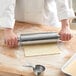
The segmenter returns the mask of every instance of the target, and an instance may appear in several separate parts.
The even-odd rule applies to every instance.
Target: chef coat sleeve
[[[0,28],[13,28],[14,26],[15,21],[15,17],[14,13],[16,0],[1,0],[0,3]]]
[[[59,20],[68,19],[74,18],[75,17],[74,12],[72,6],[72,0],[56,0],[57,11]]]

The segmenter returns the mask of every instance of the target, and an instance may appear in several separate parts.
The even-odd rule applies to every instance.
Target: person
[[[64,41],[66,41],[70,40],[72,36],[70,27],[69,23],[69,19],[74,17],[74,13],[71,5],[71,0],[5,0],[1,0],[0,3],[0,27],[4,29],[4,34],[5,44],[9,47],[14,47],[18,45],[18,41],[17,36],[14,32],[13,30],[15,21],[15,7],[17,8],[16,11],[17,9],[16,14],[16,19],[20,21],[30,22],[30,23],[34,22],[32,23],[37,23],[47,25],[51,26],[49,25],[57,26],[61,25],[61,31],[60,29],[59,35],[60,33],[60,39]],[[17,7],[16,5],[16,1],[17,1]],[[61,24],[60,23],[61,21]]]

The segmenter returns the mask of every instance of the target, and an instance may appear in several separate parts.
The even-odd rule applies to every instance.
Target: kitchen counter
[[[46,69],[44,73],[44,76],[65,76],[64,73],[61,72],[61,68],[64,64],[69,58],[68,56],[64,57],[63,58],[62,54],[47,55],[41,56],[28,57],[24,56],[24,52],[22,51],[20,47],[16,48],[9,48],[5,46],[4,47],[3,40],[3,30],[0,30],[0,54],[2,54],[9,57],[13,59],[17,59],[17,60],[22,62],[23,63],[24,63],[24,59],[26,63],[37,64],[41,64],[46,66]],[[52,31],[56,32],[54,31],[58,32],[60,29],[61,28],[57,28],[48,26],[47,27],[45,26],[32,24],[17,22],[16,21],[15,32],[17,35],[23,33],[29,33],[36,32],[40,32],[45,31],[43,32],[48,31]],[[33,71],[29,68],[27,71],[23,72],[19,70],[19,71],[14,68],[12,69],[11,67],[13,64],[9,67],[6,65],[10,65],[8,64],[4,65],[3,62],[4,64],[6,60],[8,63],[11,63],[11,61],[8,62],[6,59],[2,61],[0,59],[0,76],[34,76]],[[64,43],[66,48],[70,50],[70,53],[73,49],[74,51],[74,53],[76,48],[75,45],[76,44],[75,41],[76,41],[75,34],[74,37],[68,42],[66,42]],[[75,31],[71,31],[74,33],[75,33]],[[17,62],[16,60],[15,63]]]

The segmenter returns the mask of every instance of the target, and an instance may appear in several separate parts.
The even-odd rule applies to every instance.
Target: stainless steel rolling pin
[[[53,32],[45,32],[41,33],[37,33],[25,34],[21,34],[18,38],[20,44],[23,45],[35,44],[46,43],[57,42],[60,37],[58,34],[59,33]]]

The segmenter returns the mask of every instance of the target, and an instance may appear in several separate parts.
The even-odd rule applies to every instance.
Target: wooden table
[[[3,37],[3,32],[1,29],[0,34],[0,40],[1,38],[0,44],[0,54],[6,55],[7,56],[11,58],[17,59],[19,61],[24,62],[25,59],[25,62],[33,64],[41,64],[46,66],[46,71],[44,72],[44,76],[66,76],[61,72],[61,68],[65,62],[70,58],[67,57],[65,58],[61,56],[61,54],[50,55],[42,56],[28,57],[26,57],[23,55],[23,51],[20,51],[17,55],[16,50],[17,52],[19,48],[9,48],[5,47],[2,45],[1,44],[2,42],[3,44],[2,35]],[[48,27],[45,26],[32,24],[24,23],[17,22],[15,28],[15,33],[19,34],[24,33],[39,32],[45,31],[43,32],[48,31],[56,31],[57,32],[61,29],[57,28],[48,26]],[[19,71],[11,68],[6,67],[8,66],[5,67],[1,62],[0,65],[0,76],[34,76],[32,69],[27,69],[29,70],[20,73]],[[74,40],[75,38],[70,41],[65,43],[66,47],[68,43],[69,45],[73,43],[72,42],[74,43],[73,45],[75,44]],[[73,48],[76,49],[76,47],[74,46],[71,48],[75,47]],[[72,49],[70,48],[68,47],[68,49]],[[4,62],[6,61],[4,60],[3,60]]]

